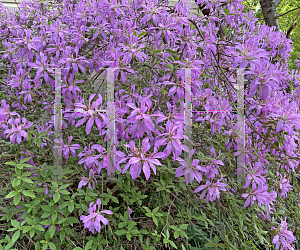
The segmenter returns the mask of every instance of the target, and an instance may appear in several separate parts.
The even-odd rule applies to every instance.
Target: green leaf
[[[23,233],[26,233],[32,229],[32,226],[25,226],[21,229],[23,229]]]
[[[66,220],[71,224],[72,227],[73,225],[73,223],[78,223],[79,222],[77,218],[75,217],[70,217]]]
[[[20,224],[17,220],[12,220],[11,223],[13,227],[18,228],[19,228]]]
[[[149,213],[151,213],[151,210],[147,207],[143,206],[144,209]]]
[[[49,244],[49,246],[52,250],[56,250],[56,247],[54,243],[52,242],[47,243]]]
[[[78,247],[77,247],[72,250],[84,250],[82,248]]]
[[[22,163],[22,168],[21,168],[22,170],[24,166],[25,167],[32,168],[33,166],[29,164],[24,163],[23,165]]]
[[[55,222],[55,220],[56,220],[58,215],[57,212],[54,212],[52,215],[52,221]]]
[[[188,225],[189,224],[184,224],[180,225],[179,229],[180,227],[180,230],[184,230],[187,229]]]
[[[33,198],[36,198],[35,194],[31,191],[29,190],[22,190],[21,193],[26,196]]]
[[[65,232],[66,231],[62,230],[60,232],[60,238],[61,242],[63,242],[65,238]]]
[[[175,243],[173,241],[169,240],[169,242],[173,247],[177,249],[177,247]]]
[[[51,225],[50,229],[49,227],[49,232],[50,238],[52,238],[55,232],[55,225]]]
[[[176,240],[179,236],[179,231],[175,231],[174,233],[174,237]]]
[[[93,240],[91,240],[86,243],[88,244],[86,244],[84,249],[87,250],[91,248],[93,243]]]
[[[139,233],[144,234],[149,234],[149,232],[147,230],[143,229],[139,231],[141,232]]]
[[[58,189],[64,189],[70,186],[72,184],[65,184],[59,187],[61,188]]]
[[[123,228],[126,224],[126,222],[121,222],[118,226],[118,228]]]
[[[53,189],[56,190],[58,189],[58,184],[57,183],[53,181],[52,184]]]
[[[167,64],[164,65],[166,66],[172,70],[173,69],[173,65],[171,64],[169,65]]]
[[[114,233],[117,235],[123,235],[127,233],[127,231],[123,230],[118,230]]]
[[[141,32],[138,36],[138,38],[143,36],[149,33],[147,32],[149,31],[143,31],[145,32]]]
[[[40,241],[37,241],[36,245],[35,246],[35,250],[40,250]]]
[[[71,202],[68,206],[68,211],[71,213],[74,209],[74,202]]]
[[[186,238],[188,239],[188,238],[187,234],[183,231],[180,231],[180,234]]]
[[[155,223],[158,228],[158,222],[156,217],[154,215],[152,218],[154,223]]]
[[[26,158],[25,158],[21,160],[20,161],[21,164],[26,162],[30,160],[32,158],[30,157]]]
[[[20,192],[17,191],[13,191],[9,193],[5,198],[7,199],[11,198],[15,196]]]
[[[153,215],[154,214],[158,212],[159,208],[158,206],[157,208],[153,209],[152,213],[153,211]]]
[[[33,181],[28,178],[24,177],[21,178],[21,179],[23,182],[33,184]]]
[[[135,224],[133,223],[128,223],[128,229],[129,231],[133,228]],[[129,221],[132,222],[134,221]]]
[[[42,209],[43,210],[47,212],[52,212],[54,209],[48,205],[41,205]]]
[[[267,234],[269,232],[267,231],[260,230],[259,233],[262,234]]]
[[[56,204],[58,202],[60,198],[60,194],[57,192],[55,192],[53,196],[53,199]]]
[[[203,246],[209,247],[213,247],[216,246],[212,243],[208,243]]]
[[[15,206],[16,205],[19,204],[19,203],[21,199],[21,195],[19,192],[14,198],[13,202]]]
[[[20,234],[20,230],[19,230],[15,232],[12,238],[12,242],[14,242],[19,238]]]
[[[60,190],[59,192],[63,194],[67,194],[66,195],[71,193],[66,190]]]
[[[34,225],[34,223],[33,219],[29,218],[31,217],[26,217],[26,221],[29,223],[27,224]]]
[[[62,209],[68,206],[70,203],[69,201],[66,201],[62,203],[59,209]]]
[[[61,224],[66,221],[67,218],[59,218],[56,223],[59,224]]]
[[[127,233],[126,236],[129,241],[131,241],[131,234],[129,233]]]
[[[12,161],[4,163],[7,165],[16,166],[18,165],[18,163]]]
[[[264,242],[264,238],[261,234],[257,234],[257,235],[259,239],[261,244],[265,243]]]
[[[114,201],[115,203],[119,203],[118,199],[116,197],[112,196],[111,198],[113,202]]]
[[[45,231],[43,227],[40,225],[35,225],[35,227],[34,228],[40,231]]]

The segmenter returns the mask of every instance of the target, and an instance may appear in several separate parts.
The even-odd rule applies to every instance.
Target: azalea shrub
[[[299,107],[298,70],[287,65],[293,42],[272,28],[259,24],[253,13],[246,13],[241,0],[196,0],[199,6],[210,10],[208,15],[190,15],[189,1],[180,0],[174,7],[170,7],[168,1],[124,0],[76,1],[68,0],[42,1],[24,1],[18,10],[10,15],[1,3],[0,35],[2,49],[0,126],[1,152],[1,249],[192,249],[298,249],[300,208],[299,189],[298,135],[300,124]],[[242,69],[244,76],[245,147],[237,150],[238,129],[237,125],[237,69]],[[62,120],[62,138],[56,139],[54,112],[56,83],[55,68],[61,68]],[[110,94],[114,96],[115,124],[114,165],[109,165],[109,119],[107,99]],[[114,93],[96,92],[93,83],[102,72],[106,77],[113,68]],[[191,69],[192,121],[192,133],[188,138],[185,108],[188,81],[186,68]],[[237,179],[237,157],[244,152],[244,180]],[[62,161],[62,175],[58,181],[56,177],[54,149]],[[110,81],[103,81],[104,86],[109,88]],[[96,76],[90,77],[95,70]]]

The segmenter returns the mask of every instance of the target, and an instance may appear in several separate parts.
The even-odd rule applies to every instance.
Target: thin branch
[[[294,28],[296,27],[297,23],[294,23],[288,30],[286,36],[287,39],[290,39],[290,35]]]
[[[277,17],[280,17],[285,15],[289,13],[298,9],[300,8],[297,8],[299,7],[295,8],[286,12],[286,13],[278,15]]]
[[[33,238],[29,237],[25,232],[25,235],[29,241],[35,245],[37,244],[31,239]]]

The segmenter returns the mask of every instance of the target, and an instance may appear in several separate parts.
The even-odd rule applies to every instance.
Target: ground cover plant
[[[55,2],[37,1],[24,2],[16,14],[8,14],[1,4],[0,32],[2,45],[0,128],[1,144],[1,249],[254,249],[298,249],[300,211],[298,138],[300,122],[299,118],[299,72],[288,68],[288,59],[292,49],[290,40],[272,28],[258,23],[252,12],[246,13],[240,0],[196,1],[202,8],[206,8],[208,15],[189,16],[189,1],[181,1],[171,9],[166,1],[123,0],[77,1],[64,0]],[[116,168],[110,169],[107,165],[107,134],[109,119],[106,113],[97,110],[107,110],[105,93],[95,92],[91,75],[94,70],[100,74],[112,68],[118,68],[114,71],[115,129],[117,140],[115,151]],[[239,183],[236,178],[237,138],[237,120],[234,111],[237,107],[237,68],[243,69],[245,76],[245,182]],[[58,151],[62,159],[63,174],[60,181],[55,181],[53,149],[55,136],[54,130],[55,68],[62,68],[62,108],[66,111],[63,116],[61,146]],[[191,138],[185,137],[184,116],[186,72],[183,68],[191,68],[193,110]],[[194,149],[189,149],[185,143],[189,139]],[[49,119],[45,122],[45,114],[49,114]],[[187,155],[191,157],[191,162],[186,161]]]

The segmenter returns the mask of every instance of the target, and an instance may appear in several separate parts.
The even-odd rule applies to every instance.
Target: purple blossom
[[[186,185],[193,182],[194,178],[200,183],[202,180],[202,176],[207,170],[199,165],[199,159],[194,159],[191,164],[189,164],[185,161],[182,159],[178,157],[178,159],[177,159],[181,165],[180,167],[176,169],[175,173],[175,177],[179,177],[183,175],[185,176],[186,181]],[[193,150],[191,150],[191,151],[189,154],[190,160],[195,151]]]
[[[173,113],[172,110],[172,106],[170,102],[167,102],[168,114],[166,117],[163,113],[159,113],[155,116],[159,117],[156,120],[156,124],[160,123],[161,122],[166,121],[165,126],[168,127],[174,124],[175,124],[179,126],[183,127],[184,117],[184,113],[177,113],[176,106],[177,105],[173,106]]]
[[[277,193],[273,191],[269,193],[268,190],[268,186],[266,185],[263,186],[259,185],[255,188],[251,188],[253,189],[247,193],[242,194],[242,197],[247,198],[246,203],[245,201],[244,207],[246,207],[250,205],[252,208],[252,206],[257,199],[258,205],[266,205],[269,209],[269,205],[273,203],[271,202],[276,200],[274,199],[277,197]]]
[[[27,123],[27,119],[24,117],[22,118],[22,122],[20,125],[20,118],[13,119],[11,118],[8,123],[13,127],[11,129],[7,129],[3,132],[8,135],[7,136],[6,138],[8,138],[10,135],[10,142],[14,144],[16,139],[16,142],[19,144],[23,141],[22,138],[27,139],[28,135],[27,134],[26,129],[30,128],[33,124],[33,122],[31,122]]]
[[[287,179],[286,180],[286,175],[285,173],[283,177],[277,170],[277,176],[280,176],[280,180],[276,181],[275,183],[275,187],[279,188],[281,191],[280,196],[284,198],[285,199],[287,197],[287,193],[291,190],[293,190],[292,185],[288,184],[291,182]]]
[[[90,215],[87,216],[83,215],[80,216],[80,220],[84,223],[84,228],[88,228],[90,232],[92,232],[94,235],[94,229],[100,233],[101,231],[101,227],[100,223],[101,221],[104,225],[108,225],[108,221],[101,213],[109,214],[113,214],[114,213],[109,210],[106,210],[100,211],[101,201],[102,200],[98,199],[97,200],[96,204],[93,205],[94,202],[91,202],[89,206],[89,211]],[[96,211],[97,206],[98,204],[98,208]]]
[[[92,98],[93,99],[96,95],[97,94],[92,94],[89,98],[89,103],[87,106],[81,103],[75,103],[75,112],[78,112],[82,114],[83,118],[77,122],[76,126],[74,127],[77,127],[82,126],[87,120],[86,128],[86,132],[87,136],[89,134],[94,123],[95,122],[99,130],[101,131],[102,127],[102,123],[100,119],[97,115],[98,115],[104,120],[102,121],[107,121],[107,120],[106,116],[96,111],[101,104],[102,102],[102,98],[100,94],[98,94],[98,99],[91,105]]]
[[[63,157],[68,160],[70,151],[71,153],[75,158],[76,156],[76,154],[75,149],[79,149],[80,147],[80,145],[78,144],[74,144],[70,145],[73,138],[73,136],[69,136],[68,140],[68,144],[66,146],[63,142],[63,141],[62,137],[60,140],[56,139],[54,139],[55,142],[62,145],[56,145],[52,147],[54,148],[58,148],[58,154],[60,158],[63,151]]]
[[[221,173],[221,178],[216,181],[218,182],[213,183],[208,180],[207,181],[205,185],[202,185],[195,189],[194,192],[195,193],[199,192],[203,190],[205,190],[201,193],[200,198],[201,199],[203,199],[207,192],[207,197],[206,202],[210,201],[213,202],[217,197],[219,200],[220,196],[220,190],[224,191],[228,190],[226,188],[227,185],[224,183],[219,182],[223,179],[223,175]]]
[[[163,133],[156,137],[163,137],[162,139],[158,139],[155,144],[155,146],[159,147],[163,145],[167,144],[166,148],[164,149],[163,153],[165,153],[165,157],[163,159],[167,158],[171,153],[172,151],[173,155],[173,160],[175,161],[182,152],[183,148],[183,144],[179,140],[184,138],[182,128],[178,125],[173,124],[172,126],[170,123],[168,127],[167,125],[167,133]]]
[[[134,141],[130,141],[130,143],[126,145],[123,145],[130,148],[132,152],[127,156],[130,158],[128,163],[125,166],[122,172],[122,174],[126,173],[127,169],[131,166],[130,171],[130,173],[133,179],[135,179],[140,175],[142,168],[146,178],[148,180],[150,176],[150,167],[151,167],[155,175],[156,173],[156,169],[155,165],[157,165],[161,166],[160,160],[156,159],[157,158],[162,158],[165,154],[162,152],[157,153],[157,149],[158,148],[154,147],[154,152],[149,154],[145,153],[151,148],[149,141],[149,138],[144,138],[146,139],[143,139],[141,148],[137,148],[135,147],[135,143]]]
[[[100,158],[101,160],[104,156],[103,154],[105,149],[100,145],[99,144],[95,144],[91,146],[92,143],[90,143],[88,149],[86,145],[83,151],[77,155],[81,158],[78,163],[80,166],[83,162],[84,163],[84,167],[87,171],[88,168],[92,168],[97,169],[98,166],[98,174],[99,174],[102,167],[102,166],[98,160]],[[100,154],[96,154],[96,149],[99,153]]]
[[[212,179],[214,179],[215,176],[219,174],[218,168],[219,170],[219,165],[223,165],[224,167],[224,163],[220,160],[217,159],[219,158],[221,154],[221,149],[219,152],[219,156],[217,157],[216,158],[216,153],[214,147],[212,147],[210,151],[211,151],[211,157],[213,157],[213,158],[207,165],[205,170],[207,178]]]
[[[137,108],[133,103],[126,104],[133,109],[134,109],[131,113],[127,118],[127,122],[132,124],[128,130],[129,133],[133,133],[137,131],[138,131],[137,134],[138,138],[144,137],[143,136],[145,132],[149,135],[152,131],[153,132],[155,127],[150,115],[146,113],[149,109],[147,105],[142,105],[142,107],[141,108]]]
[[[291,244],[294,240],[295,242],[295,237],[294,237],[292,232],[287,230],[288,227],[286,221],[286,216],[284,220],[283,221],[281,217],[281,223],[278,228],[272,227],[273,230],[276,230],[275,233],[272,243],[275,244],[277,250],[280,248],[281,250],[289,249],[290,250],[294,250],[294,248]],[[281,248],[280,247],[281,245]]]
[[[95,178],[95,176],[98,176],[94,174],[97,172],[93,169],[90,169],[89,176],[89,178],[83,177],[80,178],[83,179],[79,182],[78,189],[80,189],[83,187],[81,186],[86,186],[88,183],[88,188],[92,189],[91,184],[93,185],[93,191],[95,188],[95,182],[97,185],[97,182]]]
[[[266,171],[263,170],[263,163],[259,162],[256,162],[254,166],[250,168],[250,166],[247,170],[248,173],[246,179],[244,188],[248,188],[251,183],[252,182],[252,187],[255,188],[257,184],[262,186],[266,184],[266,178],[262,175],[268,171]],[[253,183],[252,181],[253,180]]]

